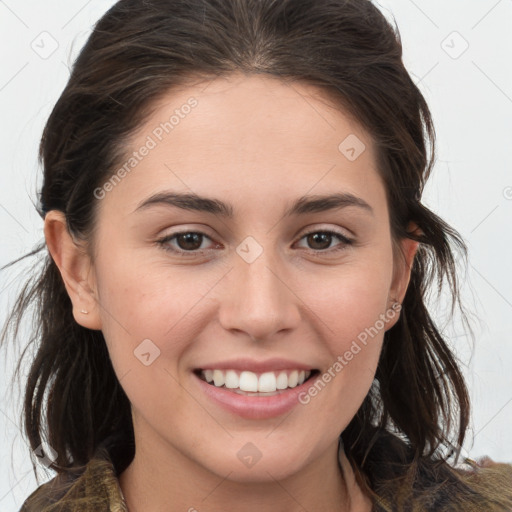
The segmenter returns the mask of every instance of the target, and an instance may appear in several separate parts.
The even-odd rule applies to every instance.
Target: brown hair
[[[124,158],[122,146],[147,117],[161,95],[194,79],[227,75],[233,72],[265,73],[283,80],[304,82],[321,88],[370,133],[379,153],[379,169],[386,184],[393,240],[408,237],[420,242],[398,323],[387,332],[373,387],[342,436],[349,458],[356,469],[359,482],[373,495],[379,510],[500,510],[512,503],[512,496],[500,497],[477,478],[469,479],[451,469],[441,449],[448,444],[463,445],[469,417],[468,393],[458,364],[426,308],[427,293],[434,284],[439,291],[447,281],[453,298],[452,314],[456,305],[463,311],[458,289],[454,249],[466,257],[466,246],[458,233],[421,203],[422,191],[433,167],[435,134],[428,106],[403,65],[399,33],[369,0],[120,0],[100,19],[74,65],[70,79],[49,117],[41,140],[40,155],[45,174],[41,194],[41,214],[54,209],[65,213],[69,231],[90,244],[93,239],[97,203],[93,191],[106,181]],[[33,303],[36,327],[30,342],[38,344],[25,391],[24,410],[25,429],[32,448],[39,446],[43,437],[59,453],[53,467],[59,474],[88,463],[101,441],[116,433],[125,439],[124,467],[133,455],[133,436],[130,404],[113,371],[102,333],[84,328],[74,321],[71,304],[56,265],[46,251],[38,280],[27,282],[10,316],[16,337],[21,318]],[[421,235],[407,232],[410,220],[419,225]],[[44,243],[29,255],[45,249]]]

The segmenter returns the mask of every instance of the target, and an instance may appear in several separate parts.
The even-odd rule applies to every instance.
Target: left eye
[[[316,252],[328,252],[332,251],[343,250],[346,246],[350,245],[354,242],[340,233],[333,231],[312,231],[314,232],[306,233],[301,239],[306,238],[308,243],[313,244],[319,244],[324,247],[316,248],[312,248]],[[342,242],[342,243],[337,246],[333,248],[329,247],[331,242],[333,238],[336,238]],[[327,240],[327,247],[324,246]]]
[[[156,242],[166,250],[177,253],[192,255],[203,252],[209,249],[202,246],[205,239],[212,241],[209,236],[201,232],[186,231],[169,235],[161,239]],[[313,231],[303,235],[299,240],[306,239],[307,243],[318,246],[309,249],[315,252],[328,252],[341,250],[354,242],[340,233],[333,231]],[[337,238],[341,243],[334,247],[330,247],[334,238]],[[215,245],[218,248],[223,247],[219,244]]]

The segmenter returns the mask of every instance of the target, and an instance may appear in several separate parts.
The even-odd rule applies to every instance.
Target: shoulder
[[[39,486],[36,490],[32,492],[22,505],[20,512],[36,512],[56,509],[55,505],[61,502],[66,493],[72,486],[73,482],[77,477],[73,476],[69,473],[61,473],[48,482]]]
[[[466,466],[455,470],[461,481],[470,489],[482,497],[488,505],[488,511],[503,511],[512,512],[512,465],[503,463],[496,462],[487,457],[478,461],[466,460]]]
[[[106,449],[99,449],[86,466],[79,469],[70,470],[60,473],[53,479],[37,488],[25,501],[19,512],[127,512],[126,508],[114,467]]]
[[[401,504],[399,510],[443,512],[453,511],[476,512],[512,512],[512,465],[495,462],[488,458],[482,459],[478,462],[466,459],[465,464],[454,467],[444,460],[431,457],[422,457],[415,459],[407,443],[393,434],[381,431],[368,457],[369,462],[363,470],[371,482],[372,490],[377,493],[376,510],[388,510],[397,504]]]

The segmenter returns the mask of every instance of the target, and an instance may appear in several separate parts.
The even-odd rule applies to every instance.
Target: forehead
[[[358,122],[337,102],[324,90],[304,82],[284,80],[277,77],[264,74],[244,74],[237,72],[230,75],[208,80],[171,90],[154,105],[154,116],[145,123],[142,132],[147,133],[158,126],[158,121],[171,121],[173,136],[177,136],[185,130],[176,128],[184,124],[199,130],[197,136],[206,131],[216,130],[215,141],[223,141],[225,136],[229,136],[232,143],[248,143],[242,138],[253,129],[252,135],[256,140],[266,135],[280,135],[279,143],[288,142],[285,147],[294,145],[298,139],[308,138],[316,147],[322,139],[332,150],[332,143],[351,134],[359,136],[370,141],[368,136]],[[187,106],[193,102],[193,109]],[[337,143],[333,149],[338,150]]]
[[[382,187],[376,167],[372,140],[362,127],[319,89],[303,82],[285,82],[274,76],[237,74],[200,82],[170,90],[156,102],[150,116],[133,136],[124,163],[125,170],[122,187],[116,187],[116,193],[123,187],[124,197],[136,207],[135,201],[164,187],[205,195],[213,190],[226,193],[240,191],[247,200],[253,195],[261,201],[265,198],[272,202],[277,194],[322,194],[343,184],[345,191],[360,194],[363,189],[371,195],[372,189]]]

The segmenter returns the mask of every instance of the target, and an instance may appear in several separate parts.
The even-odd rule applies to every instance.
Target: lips
[[[320,375],[320,371],[312,365],[296,361],[276,358],[263,361],[243,358],[227,361],[220,361],[204,364],[194,370],[195,380],[208,402],[242,418],[256,420],[275,417],[287,413],[293,408],[301,404],[299,398],[306,390]]]
[[[321,375],[319,370],[304,370],[304,378],[307,371],[311,372],[309,378],[301,384],[297,383],[296,387],[267,392],[256,392],[244,391],[239,388],[227,388],[224,383],[220,388],[216,386],[214,382],[208,383],[205,376],[207,370],[213,371],[218,370],[223,374],[227,374],[226,370],[209,368],[205,369],[198,369],[192,373],[195,382],[207,403],[220,408],[240,418],[248,420],[265,420],[288,414],[293,408],[304,407],[303,402],[300,401],[300,397]],[[299,373],[297,369],[283,369],[275,372],[279,374],[284,371],[288,374]],[[243,372],[257,373],[249,370],[238,370],[241,376]],[[256,374],[260,383],[262,375]]]
[[[281,358],[276,358],[261,360],[246,358],[236,358],[226,361],[221,361],[205,363],[198,365],[197,369],[203,370],[210,369],[214,370],[215,369],[225,370],[232,369],[240,371],[250,371],[256,373],[261,373],[275,371],[285,370],[289,369],[294,370],[302,370],[306,371],[315,369],[315,366],[297,361]]]

